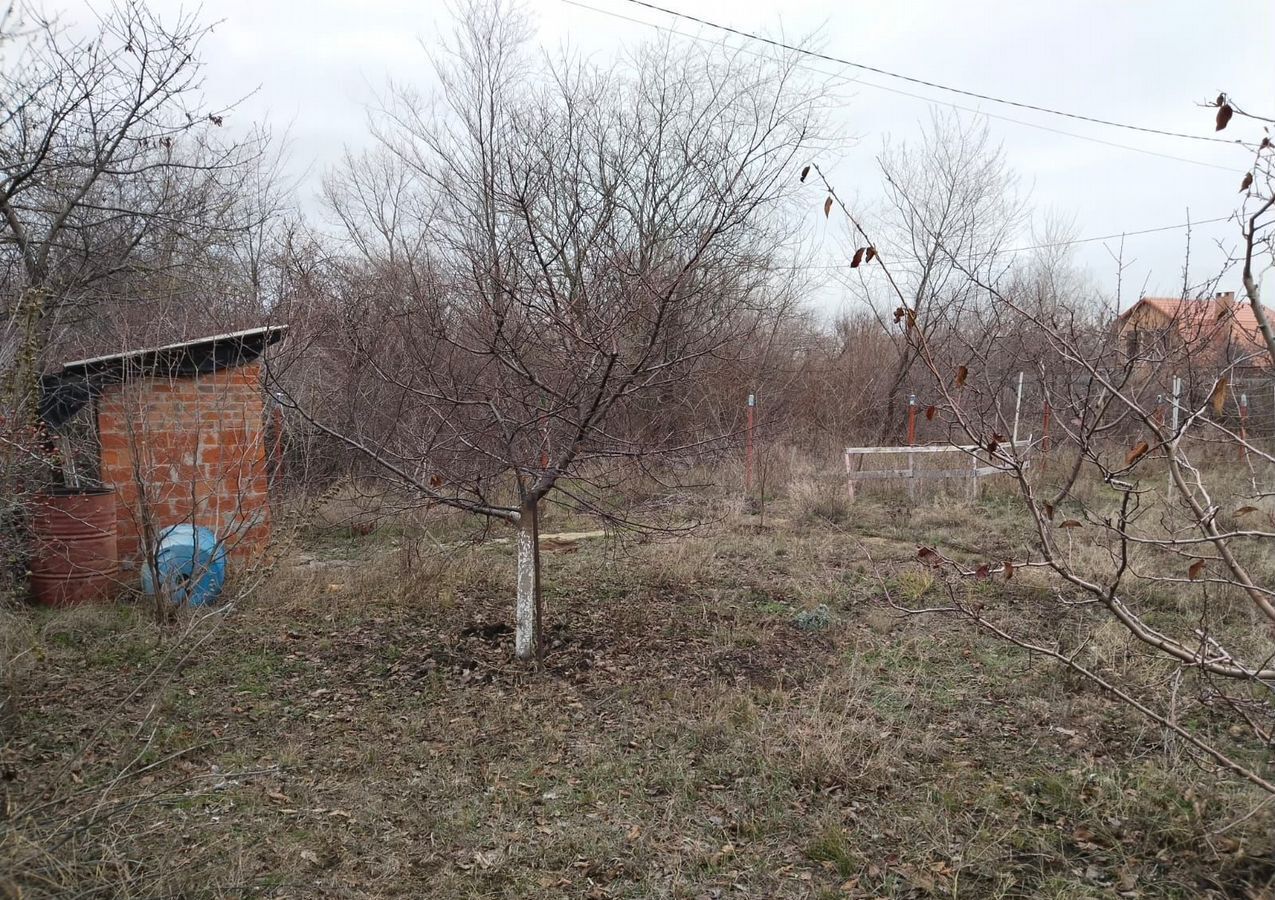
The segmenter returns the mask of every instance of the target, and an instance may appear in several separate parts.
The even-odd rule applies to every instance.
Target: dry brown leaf
[[[1233,514],[1236,517],[1241,517],[1259,511],[1257,507],[1249,505],[1245,505],[1236,509]]]
[[[807,164],[801,171],[800,180],[803,184],[809,173],[811,167]]]
[[[831,209],[833,204],[833,199],[830,195],[825,199],[824,208],[825,217],[827,218],[830,214]]]
[[[1140,442],[1129,451],[1126,457],[1126,466],[1131,466],[1144,456],[1149,452],[1149,444],[1145,441]]]
[[[866,250],[864,261],[866,262],[870,262],[877,256],[877,252],[874,246],[868,246]]]
[[[926,409],[925,416],[928,421],[932,421],[935,417],[937,413],[937,406],[931,405]]]
[[[1224,835],[1217,838],[1213,841],[1219,852],[1228,854],[1235,853],[1240,850],[1243,845],[1239,840],[1231,836]]]
[[[1247,191],[1251,186],[1253,182],[1253,176],[1252,172],[1248,172],[1244,176],[1241,183],[1240,190],[1241,193]]]
[[[1188,577],[1192,580],[1198,579],[1203,572],[1206,565],[1205,560],[1197,560],[1188,568]]]
[[[1067,528],[1078,528],[1083,525],[1080,521],[1073,519],[1066,519],[1060,525],[1060,527]]]
[[[1115,885],[1117,892],[1128,895],[1136,896],[1137,878],[1137,873],[1127,870],[1122,870]]]
[[[1216,115],[1215,124],[1215,130],[1220,131],[1226,128],[1233,115],[1233,108],[1228,104],[1224,102],[1219,107]]]
[[[862,264],[866,248],[861,247],[856,249],[850,264],[851,268],[857,268]]]
[[[965,385],[968,375],[968,368],[964,365],[960,365],[957,369],[955,384],[959,388]]]

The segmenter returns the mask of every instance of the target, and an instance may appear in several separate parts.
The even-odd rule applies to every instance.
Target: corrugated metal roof
[[[106,385],[140,377],[187,377],[245,365],[259,358],[266,348],[283,338],[287,325],[272,325],[205,337],[167,345],[72,361],[64,364],[60,371],[42,377],[41,416],[54,428],[68,420]]]
[[[199,358],[212,354],[219,348],[241,348],[255,359],[264,348],[280,340],[287,329],[287,325],[272,325],[211,336],[166,345],[72,361],[63,364],[62,372],[71,372],[76,370],[95,371],[107,368],[131,368],[134,364],[144,369],[148,360],[158,363],[162,359],[177,357]]]

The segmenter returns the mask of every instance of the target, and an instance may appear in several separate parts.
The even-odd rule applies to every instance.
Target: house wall
[[[1131,341],[1135,331],[1139,336],[1138,352],[1156,349],[1163,352],[1169,349],[1169,344],[1173,343],[1172,336],[1168,330],[1172,324],[1171,318],[1159,310],[1149,305],[1141,305],[1131,310],[1120,322],[1120,337],[1127,352],[1133,352]]]
[[[260,362],[205,375],[168,378],[140,377],[106,388],[98,400],[98,429],[101,445],[101,479],[116,490],[119,553],[122,567],[138,567],[148,519],[152,535],[170,525],[186,523],[210,527],[228,547],[232,566],[252,558],[264,550],[270,531]]]
[[[1167,328],[1171,323],[1170,317],[1161,311],[1149,305],[1143,305],[1133,309],[1122,321],[1122,333],[1134,328],[1154,330],[1158,331]]]
[[[1174,316],[1148,302],[1134,308],[1121,320],[1120,333],[1124,352],[1132,354],[1135,350],[1133,340],[1135,332],[1138,340],[1136,352],[1142,357],[1140,365],[1156,367],[1168,366],[1184,378],[1193,372],[1206,373],[1225,365],[1230,361],[1230,328],[1226,323],[1218,324],[1212,306],[1189,307]]]
[[[1121,351],[1131,357],[1138,356],[1140,369],[1157,369],[1172,352],[1171,348],[1176,342],[1169,330],[1171,323],[1170,318],[1150,305],[1143,304],[1132,308],[1119,322],[1119,338]],[[1142,372],[1138,380],[1146,379],[1152,373]]]

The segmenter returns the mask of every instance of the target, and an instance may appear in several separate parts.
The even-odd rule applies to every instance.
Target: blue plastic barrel
[[[210,529],[186,524],[169,526],[161,533],[155,555],[159,581],[163,594],[172,598],[174,602],[201,605],[213,603],[223,588],[226,574],[226,550]],[[155,575],[150,565],[143,565],[143,587],[146,594],[156,594]]]

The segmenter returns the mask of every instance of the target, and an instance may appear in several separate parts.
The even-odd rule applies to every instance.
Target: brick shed
[[[94,403],[99,447],[98,476],[103,485],[115,488],[120,568],[138,570],[145,534],[154,535],[170,525],[187,523],[211,528],[228,548],[231,565],[249,560],[264,550],[271,530],[268,492],[265,394],[262,383],[262,352],[282,337],[283,327],[267,327],[133,352],[66,363],[59,375],[64,403]]]

